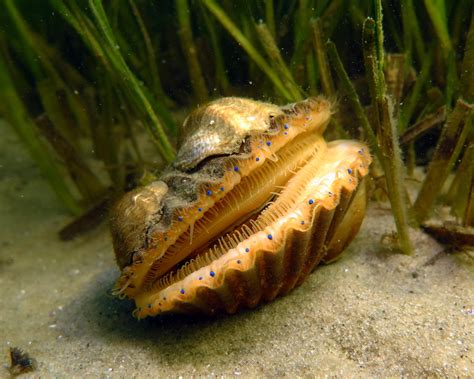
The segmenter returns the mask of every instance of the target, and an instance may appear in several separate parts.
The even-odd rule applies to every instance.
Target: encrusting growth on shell
[[[116,204],[111,213],[110,222],[117,262],[122,272],[114,290],[116,295],[134,299],[137,307],[134,313],[138,318],[165,313],[203,313],[212,314],[222,311],[233,313],[241,307],[253,307],[263,301],[269,301],[299,285],[318,263],[335,260],[356,234],[364,216],[366,201],[364,179],[371,161],[367,146],[355,141],[334,141],[327,144],[322,135],[332,113],[331,104],[323,98],[312,98],[282,107],[247,99],[230,97],[217,100],[191,113],[184,123],[185,131],[176,161],[156,182],[128,193]]]

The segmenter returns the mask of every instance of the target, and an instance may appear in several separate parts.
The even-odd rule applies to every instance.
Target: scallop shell
[[[368,148],[360,142],[339,140],[327,143],[322,136],[332,112],[331,103],[323,98],[312,98],[282,107],[247,99],[230,97],[219,99],[191,113],[183,125],[186,131],[175,162],[156,182],[128,193],[116,204],[111,213],[110,224],[118,264],[122,273],[113,292],[119,296],[134,299],[137,307],[134,313],[138,318],[166,313],[233,313],[242,307],[252,307],[286,293],[303,282],[306,277],[321,262],[328,262],[337,258],[358,232],[366,207],[365,183],[363,179],[367,174],[371,159]]]

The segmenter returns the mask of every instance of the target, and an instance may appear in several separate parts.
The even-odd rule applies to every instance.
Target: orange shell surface
[[[237,98],[223,98],[196,112],[195,121],[173,167],[162,175],[161,180],[126,194],[111,213],[112,234],[118,262],[123,272],[114,290],[117,295],[134,299],[137,307],[134,313],[138,318],[166,313],[233,313],[242,307],[252,307],[286,293],[303,281],[320,262],[328,262],[337,258],[358,232],[366,207],[365,180],[371,160],[367,147],[356,141],[335,141],[328,143],[323,139],[322,134],[332,112],[330,102],[321,98],[313,98],[283,107]],[[198,152],[193,150],[193,138],[198,147]],[[192,113],[186,123],[194,122]]]

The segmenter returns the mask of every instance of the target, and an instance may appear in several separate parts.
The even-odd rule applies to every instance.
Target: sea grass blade
[[[293,53],[290,60],[291,64],[291,69],[294,76],[299,79],[304,71],[304,66],[303,68],[305,51],[307,45],[309,29],[309,16],[311,13],[310,0],[299,0],[297,9],[294,15],[293,30]]]
[[[425,7],[431,20],[433,26],[436,34],[440,42],[443,53],[447,56],[449,52],[453,49],[447,25],[446,10],[445,0],[424,0]]]
[[[322,93],[323,93],[330,98],[335,98],[335,92],[333,80],[330,72],[327,52],[323,43],[323,33],[321,29],[321,19],[310,19],[311,34],[312,32],[313,49],[315,53],[318,70],[318,73],[322,88]],[[350,135],[354,136],[358,135],[354,127],[349,126],[345,128],[342,126],[338,116],[337,115],[331,119],[331,127],[327,132],[331,131],[333,133],[328,135],[329,138],[350,138]]]
[[[62,136],[63,136],[72,144],[77,146],[78,140],[78,131],[69,108],[60,99],[60,94],[64,94],[64,89],[58,86],[56,81],[51,77],[42,77],[36,83],[36,90],[40,97],[42,106]]]
[[[403,39],[402,32],[399,27],[398,22],[400,11],[395,7],[390,7],[390,0],[383,0],[383,4],[385,12],[384,13],[384,17],[386,28],[388,31],[388,33],[394,41],[395,47],[397,51],[404,51],[404,44]]]
[[[134,124],[123,119],[130,113],[124,104],[118,112],[116,103],[123,104],[127,102],[119,97],[120,91],[115,90],[110,77],[106,75],[102,75],[98,80],[99,88],[103,89],[97,93],[97,101],[101,104],[96,109],[95,115],[96,119],[96,124],[92,132],[95,154],[104,164],[106,170],[115,189],[119,192],[125,188],[126,184],[126,169],[132,165],[126,165],[124,155],[124,139],[126,132],[130,137],[132,144],[134,143],[134,128],[130,127]],[[115,143],[108,143],[111,139]],[[134,165],[139,164],[135,160]]]
[[[200,1],[196,4],[199,6],[200,14],[203,19],[209,34],[211,44],[214,57],[215,67],[215,79],[217,86],[220,90],[223,95],[229,94],[230,90],[230,84],[226,68],[225,60],[223,55],[221,43],[221,39],[219,35],[216,27],[215,20],[204,8],[203,4]],[[218,90],[214,87],[214,91]]]
[[[461,219],[463,219],[463,225],[468,226],[474,226],[472,222],[474,215],[472,214],[473,208],[473,194],[472,189],[474,181],[474,138],[468,145],[458,166],[455,173],[454,178],[446,195],[446,201],[451,207],[454,214]]]
[[[306,75],[309,89],[308,90],[311,95],[314,96],[321,93],[318,83],[319,83],[319,71],[317,67],[315,55],[311,50],[307,52],[306,63]]]
[[[467,204],[466,209],[463,218],[463,226],[468,227],[474,227],[474,182],[472,166],[471,164],[471,183]]]
[[[108,212],[112,204],[112,201],[110,197],[104,197],[86,211],[62,228],[59,232],[59,238],[63,241],[70,241],[77,237],[95,229],[107,218]]]
[[[270,32],[274,39],[276,40],[277,36],[276,31],[274,3],[273,0],[264,0],[265,6],[265,17],[266,23],[268,26]]]
[[[468,134],[471,131],[472,125],[473,106],[460,99],[459,98],[454,109],[449,116],[438,142],[437,146],[432,159],[429,165],[427,173],[414,205],[415,216],[420,223],[428,218],[432,209],[434,203],[448,175],[457,159]]]
[[[320,17],[322,22],[322,28],[324,31],[326,36],[330,39],[340,23],[340,20],[346,12],[346,6],[349,1],[343,0],[334,0],[327,2],[327,6],[322,13]]]
[[[159,74],[155,49],[149,33],[146,26],[138,6],[137,5],[135,0],[129,0],[129,4],[140,30],[142,36],[146,51],[147,59],[148,66],[151,77],[152,87],[159,101],[161,101],[168,106],[173,106],[174,102],[166,95],[161,82],[160,74]]]
[[[206,7],[241,46],[255,63],[267,76],[275,86],[280,93],[286,100],[291,101],[295,100],[291,94],[280,79],[278,75],[258,52],[252,44],[231,20],[220,6],[213,0],[201,0]]]
[[[376,21],[368,17],[364,23],[363,34],[364,61],[369,81],[372,98],[372,102],[375,112],[377,139],[381,146],[382,158],[380,162],[384,170],[388,193],[392,208],[392,211],[397,228],[400,248],[406,254],[411,254],[412,248],[408,228],[409,223],[408,202],[404,185],[405,172],[398,140],[397,126],[393,116],[393,110],[392,101],[387,93],[383,68],[384,64],[380,59],[384,60],[383,46],[382,13],[380,0],[376,4]]]
[[[36,56],[35,45],[31,35],[27,24],[21,15],[14,0],[5,0],[2,7],[4,12],[8,15],[14,27],[16,33],[19,37],[19,44],[24,47],[21,52],[25,57],[24,61],[31,71],[35,78],[40,78],[45,76],[44,70],[41,64],[41,60]]]
[[[81,214],[81,208],[71,192],[65,180],[65,175],[58,167],[54,159],[50,154],[46,146],[40,139],[35,125],[31,120],[12,82],[2,54],[0,52],[0,114],[6,118],[20,138],[26,146],[35,162],[55,193],[67,209],[75,215]]]
[[[127,95],[129,101],[150,121],[145,123],[160,154],[168,163],[174,159],[174,151],[163,128],[160,117],[164,120],[169,129],[175,129],[171,117],[160,102],[152,104],[151,96],[147,90],[130,70],[122,55],[104,10],[101,0],[89,0],[89,6],[95,19],[96,25],[87,17],[74,1],[68,1],[67,5],[60,1],[52,0],[55,9],[70,23],[92,51],[106,68],[107,72],[111,73]]]
[[[456,47],[461,45],[466,35],[466,31],[470,29],[470,23],[472,26],[472,21],[474,14],[474,9],[472,0],[459,0],[453,3],[453,8],[449,16],[449,22],[450,32],[452,43],[455,50]],[[470,13],[470,17],[468,16]]]
[[[442,106],[434,113],[428,115],[412,126],[406,130],[400,137],[400,144],[407,144],[413,141],[418,138],[433,127],[442,122],[446,119],[446,106]]]
[[[426,232],[430,234],[436,239],[442,243],[452,247],[460,248],[467,247],[474,248],[474,233],[472,228],[464,227],[457,224],[443,223],[445,224],[437,224],[428,222],[422,225],[422,229]]]
[[[445,0],[424,0],[424,4],[440,44],[445,66],[446,76],[446,87],[445,89],[446,105],[451,110],[452,103],[452,99],[458,87],[458,76],[456,70],[455,54],[448,28],[448,21],[446,13],[446,7]]]
[[[137,105],[142,106],[144,110],[149,117],[151,122],[146,124],[156,142],[158,150],[166,161],[171,162],[175,155],[174,150],[170,143],[157,114],[148,98],[146,92],[135,76],[130,70],[123,57],[117,48],[118,45],[115,39],[102,4],[102,0],[89,0],[89,5],[101,32],[107,47],[107,51],[110,60],[118,71],[123,75],[124,84],[131,90],[136,98]]]
[[[291,93],[292,97],[296,101],[302,100],[304,97],[302,91],[296,82],[282,57],[279,49],[274,40],[270,31],[265,23],[261,22],[255,25],[257,34],[264,49],[269,58],[274,62],[274,66],[278,71],[281,76],[285,78],[286,86]]]
[[[416,56],[417,62],[423,62],[425,53],[425,46],[420,26],[418,22],[419,18],[416,13],[414,7],[413,0],[402,0],[400,6],[402,19],[405,50],[412,56],[410,57]],[[412,59],[408,60],[411,61]]]
[[[469,31],[467,35],[462,64],[461,85],[462,94],[464,99],[470,103],[474,103],[474,8],[473,6],[471,17]]]
[[[400,104],[402,97],[404,84],[405,74],[406,54],[387,54],[385,70],[385,77],[387,88],[387,93],[391,96],[393,100],[394,110],[394,117],[397,118],[399,114]]]
[[[98,179],[87,167],[80,154],[76,152],[73,160],[68,152],[75,151],[78,146],[79,129],[89,129],[86,125],[90,121],[83,110],[84,106],[77,96],[78,91],[73,92],[67,86],[50,57],[51,48],[45,51],[39,49],[47,44],[32,31],[13,2],[7,0],[5,4],[19,38],[27,48],[22,50],[28,51],[25,56],[25,62],[32,71],[42,107],[54,123],[48,130],[54,130],[54,137],[50,133],[43,136],[51,136],[48,140],[64,163],[77,188],[87,203],[103,192],[103,188]],[[56,148],[59,146],[68,146],[68,149]],[[74,80],[78,81],[78,75],[73,75]],[[68,73],[73,73],[73,69],[69,69]]]
[[[197,48],[194,42],[191,24],[190,9],[187,0],[180,0],[175,2],[179,27],[178,34],[180,38],[183,53],[187,62],[190,80],[197,100],[200,104],[205,103],[208,97],[208,92],[199,60],[198,61]]]
[[[382,21],[383,21],[382,6],[381,0],[374,0],[375,8],[375,20],[376,26],[375,30],[376,34],[376,45],[375,47],[377,56],[376,57],[378,68],[379,77],[383,77],[383,69],[385,64],[385,60],[384,55],[385,55],[384,48],[384,37]]]
[[[330,97],[334,96],[334,84],[331,77],[330,72],[328,61],[327,54],[324,48],[323,40],[322,36],[321,23],[320,19],[310,21],[312,32],[314,48],[315,49],[322,89],[325,95]]]
[[[70,126],[76,121],[69,106],[71,104],[77,103],[77,97],[73,95],[61,78],[54,64],[50,61],[47,53],[40,50],[41,44],[38,44],[29,26],[17,8],[16,3],[10,0],[6,0],[5,4],[5,8],[14,26],[16,35],[18,36],[20,43],[24,48],[19,51],[20,55],[24,57],[23,61],[31,72],[34,78],[37,90],[44,108],[50,115],[57,127],[70,143],[77,144],[77,128]],[[62,94],[63,98],[67,100],[61,103],[58,94]],[[75,113],[77,113],[79,119],[83,119],[81,111]],[[76,104],[73,108],[77,110],[81,106]]]
[[[380,129],[381,133],[379,137],[384,158],[384,166],[385,177],[393,214],[397,228],[400,247],[405,254],[411,254],[412,248],[408,230],[410,222],[407,204],[408,202],[404,185],[405,172],[401,155],[401,151],[398,144],[398,137],[395,120],[392,118],[393,110],[389,97],[385,96],[378,100],[380,113]]]
[[[38,127],[42,134],[49,142],[63,160],[65,165],[70,173],[72,181],[74,182],[86,203],[90,203],[94,201],[99,197],[104,195],[105,191],[105,187],[100,182],[97,177],[83,161],[79,153],[55,128],[51,121],[46,115],[42,115],[35,120]]]
[[[408,126],[411,119],[419,102],[423,87],[428,81],[430,77],[430,70],[432,65],[433,53],[432,55],[433,48],[428,54],[426,54],[419,74],[411,91],[406,100],[404,100],[401,110],[399,119],[398,130],[401,134],[405,131]]]
[[[382,153],[375,134],[370,124],[366,114],[361,104],[356,91],[343,65],[338,53],[335,44],[329,40],[326,45],[327,47],[329,60],[330,60],[343,89],[358,121],[364,132],[366,137],[369,141],[369,146],[371,150],[380,162],[382,158]],[[356,129],[358,125],[354,125],[353,128]]]
[[[375,21],[371,18],[366,18],[363,24],[362,33],[363,53],[364,65],[366,72],[366,78],[368,85],[369,92],[371,100],[371,105],[373,110],[376,115],[376,118],[379,118],[379,110],[377,100],[375,99],[380,98],[384,95],[377,92],[382,90],[382,86],[379,82],[381,78],[379,77],[378,72],[377,61],[376,42]]]

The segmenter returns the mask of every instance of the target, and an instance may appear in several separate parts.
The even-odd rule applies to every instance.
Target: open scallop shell
[[[328,143],[321,136],[331,114],[330,102],[321,98],[313,98],[283,107],[239,98],[223,98],[193,112],[184,123],[188,130],[175,163],[158,181],[128,193],[117,204],[111,214],[111,229],[118,263],[123,272],[114,290],[117,295],[134,299],[137,306],[134,314],[140,318],[168,312],[213,314],[222,311],[232,313],[242,307],[252,307],[286,293],[302,282],[318,263],[331,261],[338,257],[357,232],[364,216],[366,201],[364,180],[371,160],[367,147],[357,141],[335,141]]]

